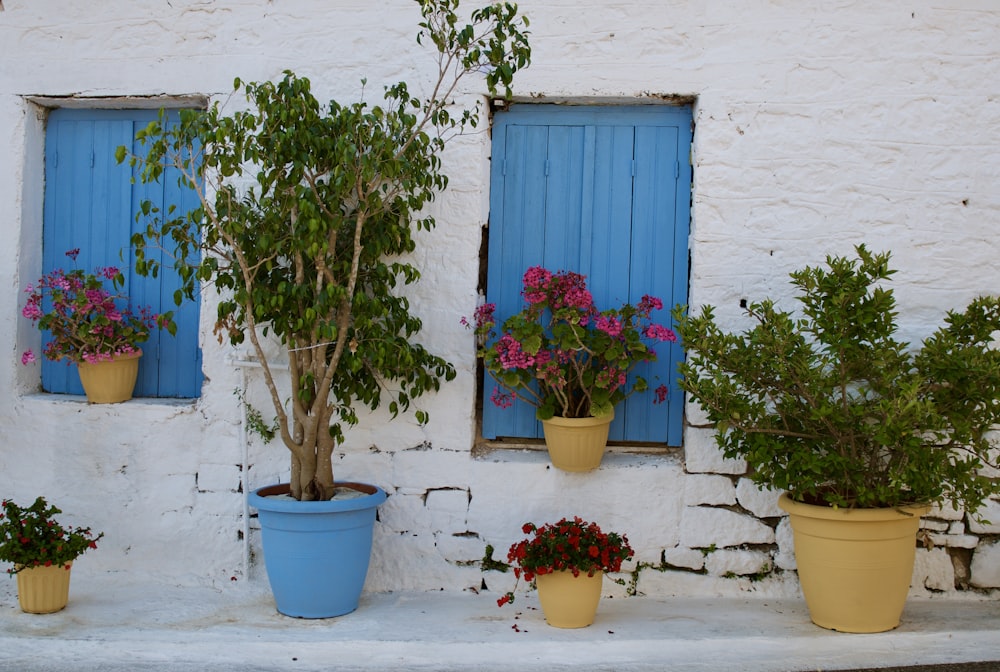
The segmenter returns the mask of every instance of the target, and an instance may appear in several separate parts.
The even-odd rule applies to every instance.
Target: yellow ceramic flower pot
[[[888,631],[898,626],[910,585],[915,557],[916,537],[921,515],[929,511],[929,506],[869,509],[838,509],[795,502],[785,494],[780,497],[779,506],[789,513],[794,539],[795,554],[802,591],[813,622],[821,627],[843,632],[868,633]]]
[[[89,403],[118,403],[131,399],[137,379],[139,359],[143,352],[138,351],[132,354],[119,356],[107,361],[95,362],[79,362],[78,368],[81,381]]]
[[[551,419],[542,421],[545,440],[552,464],[562,470],[572,472],[587,472],[596,469],[601,463],[608,439],[609,427],[614,418],[614,413],[605,416],[581,418],[566,418],[555,416]]]
[[[535,576],[535,580],[542,609],[547,623],[552,626],[562,628],[581,628],[591,625],[595,618],[602,591],[603,572],[597,571],[592,577],[582,572],[576,577],[571,571],[560,571],[554,573]]]
[[[71,570],[72,562],[63,566],[35,567],[22,569],[16,573],[19,604],[22,610],[27,613],[44,614],[56,612],[62,610],[68,602]]]

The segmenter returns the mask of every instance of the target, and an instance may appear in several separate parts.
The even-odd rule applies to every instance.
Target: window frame
[[[132,263],[130,236],[141,226],[135,219],[138,203],[149,195],[149,188],[135,180],[127,163],[117,167],[129,185],[120,191],[128,193],[127,224],[118,221],[101,230],[107,235],[122,239],[115,259],[110,243],[101,255],[81,253],[76,266],[91,272],[95,265],[117,265],[126,277],[126,289],[134,306],[151,305],[155,312],[174,311],[178,321],[178,336],[183,342],[166,343],[165,351],[159,348],[160,339],[176,339],[165,331],[155,331],[142,347],[145,356],[140,360],[140,379],[137,384],[135,398],[189,400],[200,399],[205,380],[202,363],[200,315],[200,301],[184,301],[180,307],[173,303],[173,283],[177,282],[171,264],[165,264],[158,278],[142,278],[135,273]],[[41,218],[42,272],[75,266],[64,254],[68,248],[87,246],[77,238],[67,241],[55,224],[54,201],[65,198],[51,183],[58,166],[53,164],[55,128],[67,122],[131,122],[131,133],[123,133],[107,146],[109,156],[101,158],[105,164],[114,162],[114,145],[126,144],[134,151],[141,149],[135,140],[135,130],[157,118],[162,106],[175,116],[178,108],[205,109],[206,99],[199,97],[183,97],[174,99],[139,99],[135,101],[120,99],[121,105],[108,106],[105,99],[87,101],[46,98],[30,100],[45,108],[42,148],[44,158]],[[51,362],[40,357],[42,389],[49,394],[83,394],[75,364]],[[175,200],[170,195],[183,193],[174,175],[163,179],[159,188],[166,206]],[[116,195],[113,190],[108,192],[110,199]],[[98,230],[91,225],[86,232]],[[43,346],[48,335],[42,334]],[[191,191],[185,197],[194,198]]]
[[[504,282],[502,291],[509,306],[512,293],[520,293],[520,276],[516,285],[510,280],[501,280],[496,268],[505,264],[497,250],[497,244],[503,234],[498,235],[496,229],[506,217],[503,190],[500,186],[507,156],[504,143],[509,127],[519,125],[570,126],[670,126],[676,128],[675,189],[669,248],[672,254],[671,287],[669,295],[661,295],[665,309],[657,314],[658,322],[670,325],[670,310],[675,304],[687,302],[693,168],[690,161],[693,138],[693,104],[679,105],[594,105],[516,104],[497,112],[493,119],[492,148],[490,178],[490,222],[484,235],[484,246],[485,284],[480,289],[490,302],[496,300],[498,282]],[[610,444],[640,447],[655,446],[681,446],[683,432],[683,393],[678,387],[674,367],[684,355],[678,343],[665,349],[663,344],[656,344],[657,353],[672,364],[667,372],[668,380],[649,381],[651,389],[662,382],[670,386],[670,397],[666,420],[667,426],[663,441],[644,441],[613,434]],[[476,408],[479,441],[514,445],[535,443],[542,436],[540,424],[533,417],[533,408],[524,405],[532,415],[530,420],[522,420],[519,427],[533,423],[534,431],[500,436],[486,417],[489,391],[495,383],[480,367]],[[588,274],[586,270],[569,265],[568,269]],[[498,315],[500,324],[511,311]],[[650,392],[640,396],[651,404]],[[590,241],[583,241],[580,246],[585,249]],[[632,182],[632,196],[638,187]],[[581,256],[590,252],[583,248]],[[638,297],[628,297],[630,303]]]

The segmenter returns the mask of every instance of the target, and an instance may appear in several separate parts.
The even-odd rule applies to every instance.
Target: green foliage
[[[301,499],[333,496],[331,454],[345,427],[357,423],[356,402],[374,410],[386,399],[392,416],[408,410],[412,400],[455,377],[454,367],[413,340],[422,325],[398,290],[417,281],[421,274],[406,258],[415,248],[414,231],[430,230],[436,222],[423,208],[448,184],[438,156],[449,138],[478,123],[478,107],[455,111],[452,98],[460,79],[483,71],[490,96],[509,96],[513,73],[529,64],[530,48],[515,4],[501,3],[473,11],[469,25],[458,24],[456,0],[419,0],[423,20],[418,41],[431,43],[438,51],[438,78],[426,99],[411,94],[405,81],[385,87],[383,104],[320,102],[312,94],[309,80],[286,71],[280,82],[234,83],[252,107],[226,115],[217,103],[205,111],[182,111],[179,123],[168,126],[162,118],[136,134],[148,153],[140,158],[119,147],[117,160],[129,160],[141,182],[158,181],[167,165],[181,169],[183,184],[198,191],[202,206],[189,213],[163,212],[144,202],[139,217],[146,229],[133,238],[138,273],[157,274],[159,266],[149,247],[173,247],[173,263],[184,283],[176,298],[192,297],[202,284],[213,284],[221,294],[215,332],[235,345],[249,339],[262,366],[284,443],[292,453],[292,494]],[[279,395],[260,338],[271,334],[287,349],[293,392],[290,417]],[[417,411],[418,421],[426,421],[426,413]]]
[[[673,341],[677,338],[672,331],[652,321],[651,312],[662,309],[662,301],[647,294],[636,305],[624,304],[619,308],[598,311],[582,274],[566,271],[551,272],[538,266],[528,269],[523,278],[524,309],[504,320],[501,337],[496,338],[495,303],[484,304],[477,309],[473,323],[463,318],[463,323],[474,329],[481,346],[477,352],[486,370],[505,392],[497,388],[491,396],[493,404],[507,409],[516,397],[535,407],[538,420],[548,420],[555,416],[570,418],[599,417],[611,414],[615,406],[635,392],[644,392],[649,385],[638,375],[629,390],[627,375],[637,364],[656,360],[656,353],[642,340]],[[659,403],[666,399],[667,388],[661,384],[652,403]]]
[[[91,529],[60,525],[53,517],[63,512],[54,506],[49,505],[43,497],[38,497],[31,506],[22,508],[10,500],[3,500],[0,516],[0,560],[14,564],[7,572],[13,575],[22,569],[39,566],[62,566],[73,561],[87,550],[98,547],[96,542],[103,537],[103,532],[94,536]]]
[[[265,420],[261,411],[248,401],[245,395],[240,388],[235,388],[234,394],[243,406],[245,414],[245,420],[247,429],[250,433],[259,436],[266,444],[273,440],[280,429],[276,420],[269,423]]]
[[[485,548],[483,559],[481,561],[481,569],[484,571],[498,571],[504,573],[506,573],[510,567],[510,565],[501,561],[493,559],[494,547],[488,543]]]
[[[888,253],[874,254],[859,244],[856,259],[828,256],[825,267],[807,267],[790,275],[800,293],[801,317],[779,310],[769,299],[749,306],[748,314],[757,324],[739,335],[721,331],[710,305],[694,316],[679,306],[673,311],[688,360],[680,366],[682,388],[703,408],[717,429],[717,443],[728,458],[746,458],[752,479],[759,485],[785,490],[798,501],[844,507],[883,507],[947,501],[974,513],[999,485],[982,472],[993,456],[990,432],[1000,419],[1000,353],[996,341],[1000,331],[1000,301],[994,297],[977,298],[962,312],[948,312],[945,322],[917,351],[897,339],[895,298],[885,283],[891,279]]]
[[[79,363],[109,361],[116,357],[133,355],[140,351],[139,344],[147,341],[153,327],[163,327],[175,335],[176,327],[171,314],[154,315],[147,306],[135,310],[127,304],[128,296],[121,292],[125,278],[117,267],[98,267],[93,274],[76,268],[69,271],[59,268],[44,275],[32,286],[22,314],[41,330],[50,332],[52,338],[45,347],[44,356],[51,361],[65,359]],[[21,359],[26,364],[35,361],[34,353],[29,349]],[[65,253],[75,262],[80,249],[76,248]],[[105,284],[109,279],[113,283],[110,291]]]

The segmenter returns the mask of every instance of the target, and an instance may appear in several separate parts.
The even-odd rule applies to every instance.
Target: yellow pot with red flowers
[[[589,626],[594,622],[601,597],[604,573],[620,572],[622,563],[633,557],[634,553],[626,536],[615,532],[606,533],[595,523],[576,517],[538,526],[529,522],[522,527],[523,532],[532,536],[510,546],[507,559],[514,567],[515,578],[523,578],[537,588],[543,613],[549,625],[562,628],[580,628]],[[514,602],[515,597],[512,590],[497,600],[499,606]]]
[[[26,613],[51,613],[63,609],[68,602],[70,574],[73,561],[87,550],[95,548],[103,533],[94,534],[89,527],[63,526],[53,517],[63,511],[47,503],[43,497],[38,497],[31,506],[21,507],[11,500],[3,500],[0,515],[0,560],[13,564],[7,570],[8,575],[17,575],[19,605]]]

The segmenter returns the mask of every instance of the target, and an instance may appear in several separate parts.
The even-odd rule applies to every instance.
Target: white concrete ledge
[[[74,573],[69,607],[60,613],[44,616],[23,614],[17,606],[13,580],[2,579],[0,595],[0,672],[74,669],[78,672],[141,670],[199,671],[254,670],[447,670],[546,671],[571,667],[575,670],[632,670],[787,672],[1000,660],[1000,610],[994,601],[911,599],[898,630],[874,635],[845,635],[812,626],[801,600],[604,598],[593,626],[577,630],[562,630],[546,625],[534,593],[500,610],[495,603],[497,595],[447,592],[366,594],[358,611],[332,620],[299,620],[278,615],[265,584],[237,582],[219,588],[140,584],[131,575]]]

